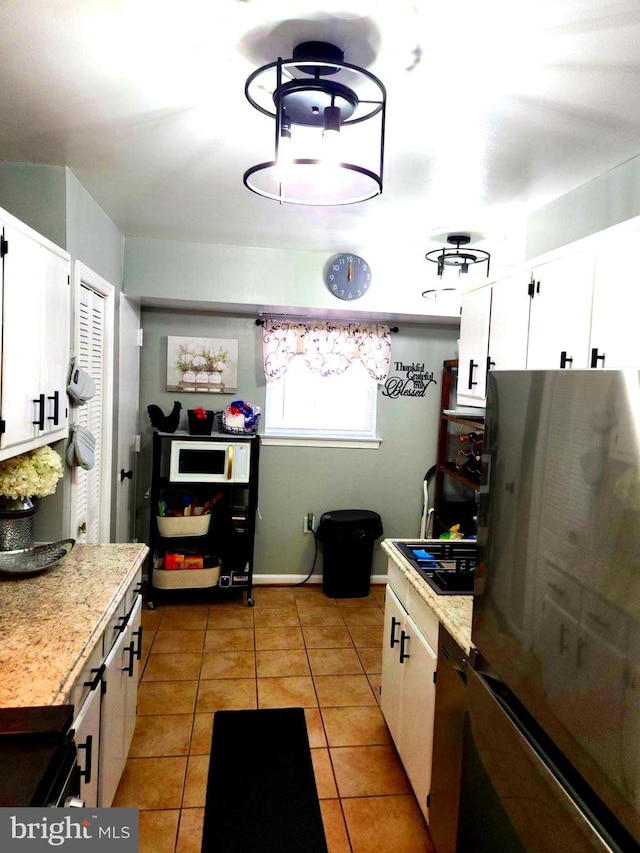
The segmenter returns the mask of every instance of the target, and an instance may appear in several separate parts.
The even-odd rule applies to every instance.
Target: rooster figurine
[[[150,404],[147,408],[151,424],[151,426],[162,432],[171,433],[175,432],[178,426],[180,418],[180,413],[182,406],[179,401],[175,401],[171,412],[166,416],[157,404]]]

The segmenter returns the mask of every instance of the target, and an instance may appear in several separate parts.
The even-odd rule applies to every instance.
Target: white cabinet
[[[0,460],[68,436],[68,419],[66,388],[70,335],[69,260],[68,254],[0,210],[0,230],[2,234],[4,255],[1,261],[2,309]]]
[[[527,345],[529,326],[529,316],[530,298],[528,294],[529,273],[521,272],[491,285],[491,311],[488,348],[490,369],[525,369],[527,365]]]
[[[102,682],[99,675],[94,679],[94,684],[76,716],[73,723],[74,739],[77,747],[81,781],[80,796],[87,808],[96,807],[98,803],[98,778],[101,708],[101,690]]]
[[[580,251],[562,257],[534,268],[532,273],[527,356],[527,369],[585,368],[589,366],[589,346],[594,270],[594,256],[592,251]]]
[[[123,771],[135,729],[138,683],[142,644],[141,610],[142,609],[140,570],[116,603],[113,615],[87,660],[72,692],[72,699],[76,712],[73,726],[81,772],[81,795],[88,807],[110,807]]]
[[[485,405],[487,363],[491,306],[491,287],[484,287],[463,295],[459,350],[459,363],[457,393],[457,402],[462,405],[481,406]]]
[[[423,602],[409,597],[410,605],[420,610],[415,619],[401,604],[389,585],[386,594],[381,685],[381,709],[422,812],[428,820],[427,797],[430,789],[435,703],[435,674],[437,666],[437,654],[418,627],[418,622],[429,625],[428,633],[432,635],[434,626],[437,646],[438,619]]]
[[[99,779],[99,806],[107,808],[111,805],[124,768],[134,731],[138,677],[138,663],[141,653],[141,634],[140,627],[141,599],[138,598],[127,623],[106,658],[104,673],[104,692],[101,711]]]
[[[590,366],[612,368],[636,367],[640,366],[640,337],[638,333],[638,318],[640,314],[640,277],[631,258],[637,256],[634,247],[640,248],[640,231],[635,231],[630,234],[624,234],[607,240],[599,246],[596,260],[590,347]]]

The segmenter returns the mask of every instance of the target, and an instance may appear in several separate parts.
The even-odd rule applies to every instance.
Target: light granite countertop
[[[120,544],[86,545],[75,545],[71,552],[46,573],[20,579],[8,578],[0,580],[0,707],[19,707],[68,703],[72,687],[85,662],[95,647],[117,606],[148,553],[148,546],[140,544]]]
[[[423,541],[418,539],[385,539],[382,543],[382,549],[394,562],[400,571],[404,574],[420,596],[435,613],[441,623],[465,652],[469,653],[471,646],[471,628],[473,595],[439,595],[432,590],[426,582],[416,571],[400,551],[395,547],[394,543],[399,542],[411,544]]]

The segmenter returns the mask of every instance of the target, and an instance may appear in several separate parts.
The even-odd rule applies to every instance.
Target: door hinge
[[[531,278],[528,284],[528,296],[532,298],[534,297],[535,293],[535,284],[534,279],[532,274]]]
[[[426,798],[426,807],[429,808],[430,808],[430,803],[431,797],[430,793],[429,793]]]
[[[382,685],[379,685],[379,695],[382,695]]]
[[[6,431],[6,423],[4,419],[0,419],[0,435],[4,434]]]
[[[437,671],[434,671],[433,676],[433,683],[436,684],[437,682]]]
[[[144,346],[143,345],[143,341],[144,331],[141,327],[138,330],[138,336],[137,345],[140,347]]]
[[[5,255],[8,254],[9,246],[8,240],[2,235],[0,235],[0,259],[4,258]]]
[[[141,436],[142,435],[139,434],[135,435],[135,445],[134,443],[135,452],[138,453],[141,451]]]

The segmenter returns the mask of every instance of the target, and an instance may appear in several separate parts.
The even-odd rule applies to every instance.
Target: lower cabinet
[[[428,821],[427,798],[430,790],[435,702],[435,676],[438,656],[416,623],[424,624],[425,612],[413,614],[406,610],[389,585],[386,592],[381,687],[381,709],[423,814]],[[435,626],[437,644],[438,619],[432,614]],[[419,607],[429,610],[426,604],[416,603]]]
[[[73,726],[81,778],[81,797],[87,807],[111,807],[130,748],[135,726],[139,672],[142,645],[140,577],[138,574],[120,600],[113,617],[89,659],[74,689],[72,699],[77,711]]]
[[[141,636],[140,628],[141,598],[138,597],[125,628],[114,644],[106,659],[103,677],[104,683],[101,713],[98,805],[102,807],[111,806],[125,765],[135,726],[135,720]]]

